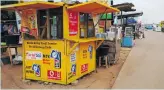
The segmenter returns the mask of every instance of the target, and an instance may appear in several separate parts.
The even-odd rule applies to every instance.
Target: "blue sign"
[[[54,64],[55,68],[61,68],[61,52],[55,51],[57,50],[52,50],[51,54],[51,58],[55,59],[54,60]]]
[[[41,70],[40,71],[41,67],[40,69],[40,65],[36,64],[33,64],[32,69],[34,71],[36,76],[40,77],[41,75]]]
[[[76,64],[72,64],[71,71],[73,75],[76,75]]]
[[[134,24],[138,22],[134,19],[134,18],[130,18],[127,20],[127,24]]]

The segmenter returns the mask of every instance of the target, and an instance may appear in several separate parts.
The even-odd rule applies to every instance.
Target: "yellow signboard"
[[[68,57],[67,66],[67,83],[72,83],[70,82],[74,81],[80,77],[90,72],[95,70],[95,62],[96,64],[95,56],[96,58],[95,54],[96,56],[95,47],[95,42],[89,42],[85,43],[80,43],[76,48],[71,54],[70,56],[69,54],[70,60]]]
[[[64,42],[62,41],[47,41],[43,40],[39,41],[26,41],[25,39],[24,43],[24,47],[26,47],[26,48],[24,52],[24,60],[25,64],[24,68],[25,76],[26,79],[31,79],[40,80],[59,83],[66,84],[66,65],[64,61],[65,61],[64,48]]]
[[[27,79],[39,80],[57,83],[64,84],[68,84],[76,80],[82,76],[90,72],[95,70],[95,59],[96,55],[95,48],[95,42],[80,43],[72,52],[71,54],[67,55],[65,53],[65,49],[68,48],[66,49],[70,48],[70,46],[63,48],[65,44],[64,43],[63,41],[59,40],[38,40],[40,41],[34,40],[25,40],[24,43],[24,47],[26,47],[26,49],[24,51],[24,67],[23,69],[25,73],[24,74],[24,78]]]

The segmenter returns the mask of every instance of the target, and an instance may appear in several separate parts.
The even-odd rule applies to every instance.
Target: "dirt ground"
[[[118,76],[120,70],[128,55],[131,49],[127,48],[122,48],[120,52],[120,54],[119,61],[114,65],[107,69],[103,67],[99,68],[98,69],[98,73],[94,72],[86,76],[79,80],[77,85],[68,85],[50,84],[46,85],[37,83],[38,82],[32,81],[31,84],[28,84],[22,81],[22,65],[13,65],[15,66],[8,65],[2,66],[1,71],[2,72],[1,75],[2,75],[1,80],[2,89],[107,89],[112,88],[113,85],[115,81],[117,76]]]

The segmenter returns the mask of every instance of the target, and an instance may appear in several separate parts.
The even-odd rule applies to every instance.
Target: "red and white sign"
[[[99,25],[100,27],[104,27],[105,25],[105,21],[99,21]]]
[[[69,17],[69,35],[72,36],[76,35],[78,32],[78,16],[79,16],[78,12],[68,11]]]
[[[48,70],[47,74],[48,78],[48,79],[61,80],[61,72],[54,71],[52,70]]]
[[[81,73],[87,72],[88,70],[88,64],[85,64],[81,65]]]
[[[42,60],[43,59],[43,55],[42,52],[36,51],[26,51],[26,59],[29,60]]]

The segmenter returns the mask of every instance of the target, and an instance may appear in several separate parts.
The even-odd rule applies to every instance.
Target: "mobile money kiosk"
[[[95,70],[96,68],[96,50],[104,40],[102,39],[95,38],[95,31],[93,21],[90,17],[94,14],[99,14],[104,13],[115,12],[119,11],[119,10],[109,6],[96,2],[89,2],[69,5],[61,2],[52,3],[48,2],[27,2],[25,3],[15,4],[1,7],[1,9],[14,10],[18,11],[22,19],[21,24],[21,31],[23,34],[24,39],[23,44],[23,79],[27,79],[44,81],[62,84],[68,84],[74,81],[84,75]]]

